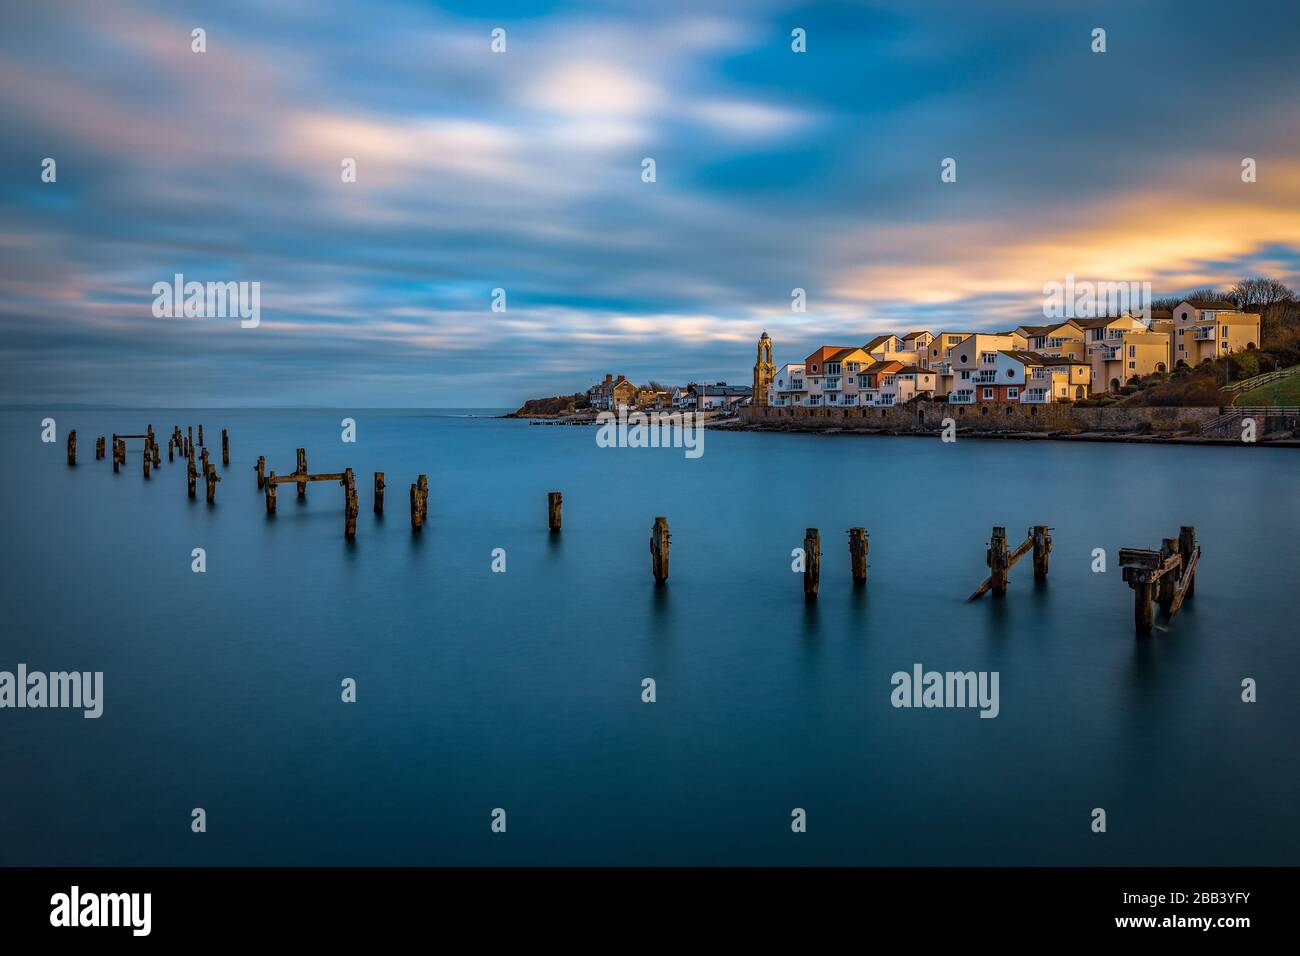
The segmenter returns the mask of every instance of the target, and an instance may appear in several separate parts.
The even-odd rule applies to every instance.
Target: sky
[[[226,0],[220,3],[44,0],[0,5],[0,404],[106,403],[166,406],[513,407],[530,397],[574,393],[611,372],[639,382],[750,381],[757,337],[768,330],[779,366],[824,345],[859,345],[882,331],[994,330],[1041,320],[1045,282],[1150,281],[1157,296],[1264,274],[1300,288],[1300,5],[1291,0],[1075,0],[912,0],[898,3],[634,2],[432,3],[385,0]],[[261,319],[156,317],[153,286],[180,273],[190,282],[259,282]],[[1241,181],[1245,157],[1256,160],[1257,181]],[[792,310],[793,289],[806,290],[806,312]],[[940,179],[946,158],[956,160],[956,182]],[[1092,52],[1096,27],[1105,28],[1106,52]],[[206,52],[192,51],[194,28],[205,30]],[[791,50],[794,29],[805,31],[806,53]],[[55,182],[41,181],[45,158],[55,159]],[[356,182],[343,182],[344,159],[355,160]],[[505,290],[505,311],[493,311],[493,289]],[[505,52],[492,51],[495,29],[505,30]]]

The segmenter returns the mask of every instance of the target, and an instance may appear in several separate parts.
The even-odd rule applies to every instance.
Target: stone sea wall
[[[953,418],[960,432],[965,430],[999,433],[1100,433],[1169,434],[1198,431],[1200,424],[1220,415],[1217,407],[1077,407],[1069,403],[1029,404],[1010,402],[957,405],[940,402],[917,402],[889,408],[859,407],[854,408],[754,407],[741,409],[742,420],[753,426],[786,430],[848,430],[928,433],[941,430],[943,418]]]

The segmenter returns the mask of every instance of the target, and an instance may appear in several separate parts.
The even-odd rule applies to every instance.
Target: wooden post
[[[259,456],[257,463],[255,467],[257,482],[257,487],[260,491],[265,483],[265,456]]]
[[[222,451],[223,467],[229,467],[229,449],[227,429],[223,428],[221,431],[222,441]]]
[[[657,516],[654,522],[649,545],[652,556],[652,572],[657,584],[663,584],[669,577],[669,554],[671,537],[667,518],[663,516]]]
[[[203,426],[201,423],[198,427],[198,443],[200,447],[204,446]]]
[[[276,513],[277,499],[277,489],[276,474],[273,470],[265,484],[266,510],[269,516]]]
[[[185,454],[188,457],[194,444],[193,441],[193,426],[187,426],[187,430]]]
[[[77,446],[76,429],[68,431],[67,446],[67,464],[71,466],[76,466],[76,458]]]
[[[114,473],[118,473],[119,469],[119,439],[115,433],[112,437],[112,449],[113,461],[112,459]]]
[[[173,460],[173,457],[175,445],[175,440],[173,435],[173,438],[169,439],[168,450],[168,460],[170,464]]]
[[[803,587],[805,599],[813,602],[817,597],[819,589],[820,569],[820,534],[817,528],[808,528],[805,533],[804,546],[805,565],[803,577]]]
[[[417,480],[417,487],[419,492],[420,500],[421,526],[427,521],[428,502],[429,494],[429,486],[427,475],[421,473]]]
[[[992,591],[995,596],[1004,596],[1007,590],[1007,582],[1010,560],[1005,527],[993,527],[992,536],[986,557],[986,563],[991,568]]]
[[[1049,526],[1033,526],[1030,530],[1033,540],[1033,560],[1034,576],[1036,580],[1046,580],[1049,569],[1049,558],[1052,548]]]
[[[206,474],[209,463],[209,453],[207,448],[203,447],[201,451],[201,463],[202,465],[201,474]]]
[[[1134,613],[1136,630],[1138,634],[1150,634],[1153,624],[1153,608],[1152,604],[1154,584],[1147,580],[1136,580],[1131,585],[1134,591],[1135,599]]]
[[[410,504],[411,524],[413,531],[417,531],[421,530],[423,523],[423,518],[421,506],[421,492],[418,485],[414,483],[410,485]]]
[[[146,440],[146,444],[142,454],[143,468],[143,477],[149,480],[151,472],[151,451]]]
[[[216,485],[221,479],[216,471],[214,463],[206,465],[206,477],[207,481],[206,492],[206,499],[209,504],[214,504]]]
[[[554,533],[562,531],[562,493],[557,491],[548,492],[548,525],[550,532]]]
[[[383,472],[374,472],[374,495],[373,510],[375,514],[383,514],[384,499],[385,481]]]
[[[1183,567],[1187,568],[1197,550],[1197,534],[1194,526],[1181,526],[1178,541],[1178,548],[1183,560]],[[1183,597],[1184,602],[1194,596],[1195,580],[1195,570],[1194,567],[1186,582]]]
[[[359,507],[354,475],[352,468],[347,468],[344,472],[344,477],[341,482],[345,491],[345,538],[351,539],[355,537],[356,531],[356,523]]]
[[[297,448],[297,464],[296,473],[305,476],[307,473],[307,463],[306,452],[304,448]],[[307,484],[306,480],[301,480],[296,483],[297,487],[297,495],[300,499],[304,498],[306,494]]]
[[[105,456],[105,436],[99,436],[96,440],[96,460],[102,460]]]
[[[852,578],[855,585],[864,585],[867,579],[867,561],[869,546],[866,528],[855,527],[848,530],[849,539],[848,543],[851,561]]]
[[[188,495],[192,500],[196,495],[196,484],[199,474],[195,466],[193,447],[191,445],[187,459],[187,479]]]
[[[151,442],[152,448],[153,464],[156,469],[161,465],[161,459],[159,446],[155,439]]]

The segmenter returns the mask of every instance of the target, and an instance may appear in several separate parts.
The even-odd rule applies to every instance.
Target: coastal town
[[[943,330],[877,334],[862,345],[823,345],[797,362],[774,364],[774,343],[766,331],[760,336],[750,384],[693,383],[667,388],[652,384],[639,386],[622,375],[610,373],[585,392],[562,398],[532,400],[515,414],[526,417],[610,411],[693,411],[724,415],[742,408],[889,408],[920,400],[962,405],[1013,403],[1028,405],[1087,402],[1105,396],[1118,396],[1142,381],[1261,347],[1261,314],[1243,310],[1227,300],[1186,300],[1171,308],[1151,310],[1147,319],[1128,314],[1021,325],[1005,331]]]

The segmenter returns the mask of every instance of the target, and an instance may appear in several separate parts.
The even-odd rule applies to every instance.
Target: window
[[[1010,368],[1006,370],[1006,374],[1008,378],[1015,378],[1015,370]]]
[[[1133,361],[1128,362],[1128,368],[1131,370],[1135,369],[1136,365],[1137,364]]]
[[[980,355],[980,362],[983,364],[994,364],[996,360],[996,352],[982,352]]]
[[[810,368],[812,373],[816,373],[818,368],[819,367],[815,364],[811,364]]]
[[[987,387],[983,389],[983,398],[986,400],[992,400],[994,396],[994,389]]]
[[[1016,387],[1009,387],[1007,393],[1008,399],[1014,400],[1019,398],[1019,389]]]
[[[1130,344],[1129,349],[1129,358],[1135,358],[1136,354],[1136,346]]]
[[[1229,330],[1227,326],[1222,326],[1222,338],[1227,339],[1229,334]]]
[[[968,362],[968,357],[965,353],[960,356],[960,361],[964,364]]]

